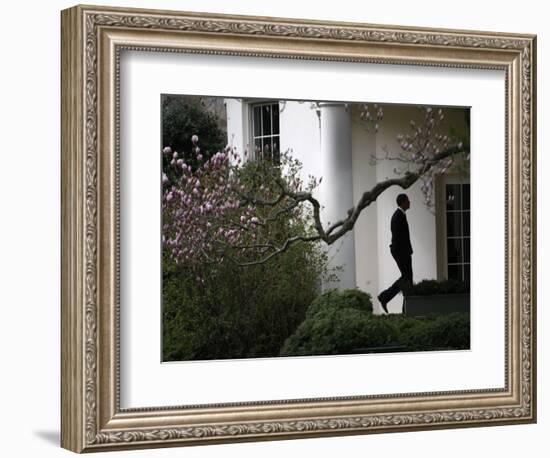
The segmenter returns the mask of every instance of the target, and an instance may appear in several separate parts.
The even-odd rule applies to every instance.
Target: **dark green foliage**
[[[467,313],[456,313],[454,314],[435,317],[427,319],[417,319],[404,317],[399,330],[399,340],[401,345],[412,351],[438,350],[449,349],[470,349],[470,315]]]
[[[375,338],[377,345],[383,345],[387,343],[392,330],[382,322],[370,319],[372,312],[372,302],[368,294],[358,290],[331,290],[316,298],[308,308],[305,320],[285,343],[281,351],[281,356],[299,355],[342,354],[362,344],[365,332],[370,332]]]
[[[308,308],[306,316],[310,318],[317,314],[328,313],[332,313],[333,311],[345,309],[354,309],[363,312],[372,313],[373,309],[371,298],[369,294],[357,289],[342,290],[344,291],[332,290],[326,292],[315,299]]]
[[[426,295],[449,294],[463,294],[471,292],[469,283],[451,279],[442,281],[430,280],[423,280],[420,282],[407,288],[403,293],[407,296],[421,296]]]
[[[392,346],[396,338],[394,327],[387,321],[379,319],[353,308],[348,309],[338,309],[327,311],[304,321],[293,335],[287,339],[281,350],[281,356],[321,355],[354,353],[359,349],[366,347]]]
[[[373,315],[371,301],[368,295],[357,290],[348,290],[343,292],[333,291],[324,294],[315,300],[307,311],[306,318],[300,325],[294,334],[287,339],[281,350],[281,356],[293,356],[359,353],[373,351],[382,352],[386,349],[399,349],[403,351],[422,351],[452,349],[468,349],[470,345],[470,323],[469,314],[458,314],[422,319],[409,318],[402,315]]]
[[[304,244],[295,246],[273,260],[263,264],[244,268],[228,263],[204,271],[201,278],[197,279],[198,270],[177,266],[166,257],[164,261],[163,274],[163,361],[207,359],[242,358],[277,356],[284,341],[304,319],[307,306],[318,294],[319,267],[310,261],[308,251],[313,247]]]
[[[162,148],[168,146],[179,153],[179,157],[183,158],[188,164],[195,165],[195,157],[193,153],[193,145],[191,139],[193,135],[198,135],[201,151],[206,159],[217,152],[222,150],[226,145],[226,133],[220,128],[216,115],[206,110],[200,103],[200,98],[175,95],[162,95]],[[168,167],[162,167],[166,171]]]

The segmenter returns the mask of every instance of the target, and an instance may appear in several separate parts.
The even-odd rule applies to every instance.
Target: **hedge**
[[[373,315],[372,310],[372,302],[369,295],[358,290],[332,291],[323,294],[313,301],[306,313],[306,318],[298,327],[295,333],[286,340],[280,351],[281,356],[331,355],[338,354],[349,354],[373,351],[381,352],[399,349],[403,351],[430,351],[446,349],[470,349],[470,319],[468,313],[460,313],[437,317],[421,319],[412,318],[401,315]]]

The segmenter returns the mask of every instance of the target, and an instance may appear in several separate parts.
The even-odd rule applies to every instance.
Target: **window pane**
[[[271,146],[271,139],[267,138],[268,139],[264,139],[264,150],[263,148],[264,154],[262,158],[271,160],[272,159]]]
[[[458,236],[462,235],[461,226],[461,212],[447,212],[447,237],[451,237]]]
[[[277,104],[273,105],[272,113],[273,121],[273,134],[279,135],[278,134],[280,133],[279,128],[279,106],[280,105]]]
[[[280,163],[280,153],[278,151],[274,151],[273,154],[273,160],[274,164],[279,165]]]
[[[448,263],[459,263],[463,262],[462,257],[462,239],[447,239],[447,253]]]
[[[275,152],[279,152],[280,150],[279,143],[280,137],[278,136],[273,136],[272,139],[272,150]]]
[[[450,279],[459,280],[463,280],[462,275],[462,265],[449,265],[448,268],[448,278]]]
[[[464,262],[470,262],[470,238],[467,238],[463,239],[464,258]]]
[[[463,209],[468,210],[470,209],[470,184],[463,184],[462,187],[462,191]]]
[[[460,210],[462,205],[461,198],[460,185],[451,185],[447,184],[446,187],[446,206],[447,210]]]
[[[269,105],[265,105],[263,106],[262,107],[262,119],[263,123],[262,128],[262,136],[271,135],[271,106]]]
[[[254,123],[253,130],[254,128],[253,135],[254,136],[260,136],[261,134],[261,107],[257,106],[255,106],[253,112],[253,119]]]
[[[258,138],[257,137],[254,141],[255,145],[255,149],[256,157],[259,157],[261,152],[262,146],[262,140]]]
[[[470,234],[470,213],[468,210],[467,212],[463,212],[463,235],[465,236],[469,236]]]
[[[276,164],[280,164],[280,159],[279,140],[279,136],[274,136],[272,139],[272,146],[273,162]]]

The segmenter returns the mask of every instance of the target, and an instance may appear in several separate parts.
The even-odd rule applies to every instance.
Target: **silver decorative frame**
[[[62,11],[62,405],[61,446],[76,452],[367,433],[536,422],[536,289],[535,190],[536,36],[526,35],[430,29],[329,22],[84,6],[78,6]],[[494,390],[347,397],[197,406],[177,406],[154,409],[120,409],[119,401],[118,308],[118,120],[119,56],[122,49],[162,52],[185,52],[304,59],[504,70],[506,75],[506,248],[506,341],[505,388]]]

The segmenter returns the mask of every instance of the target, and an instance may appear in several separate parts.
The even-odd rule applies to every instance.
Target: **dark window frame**
[[[471,258],[469,250],[471,246],[470,239],[471,239],[470,226],[468,223],[468,234],[465,233],[465,217],[467,213],[470,217],[471,208],[469,200],[470,192],[470,183],[446,183],[444,186],[444,197],[445,201],[444,212],[445,235],[446,263],[445,267],[446,273],[446,277],[468,282],[470,281],[470,262]],[[460,251],[458,258],[450,263],[449,248],[449,243],[455,240],[459,241]],[[448,201],[449,187],[455,187],[460,193],[459,197],[454,205],[449,208]],[[448,226],[450,221],[457,224],[452,228],[452,232]],[[467,186],[467,191],[468,199],[465,199],[465,190]],[[450,215],[459,216],[459,218],[449,218]],[[466,254],[466,246],[468,246],[468,251]],[[449,237],[449,233],[454,234]]]
[[[280,107],[278,101],[263,101],[259,102],[250,103],[250,125],[253,156],[256,159],[269,159],[279,166],[280,162]],[[268,118],[269,120],[269,126],[265,125],[264,109],[269,108]],[[275,107],[277,115],[274,117]],[[274,119],[276,116],[276,123]]]

